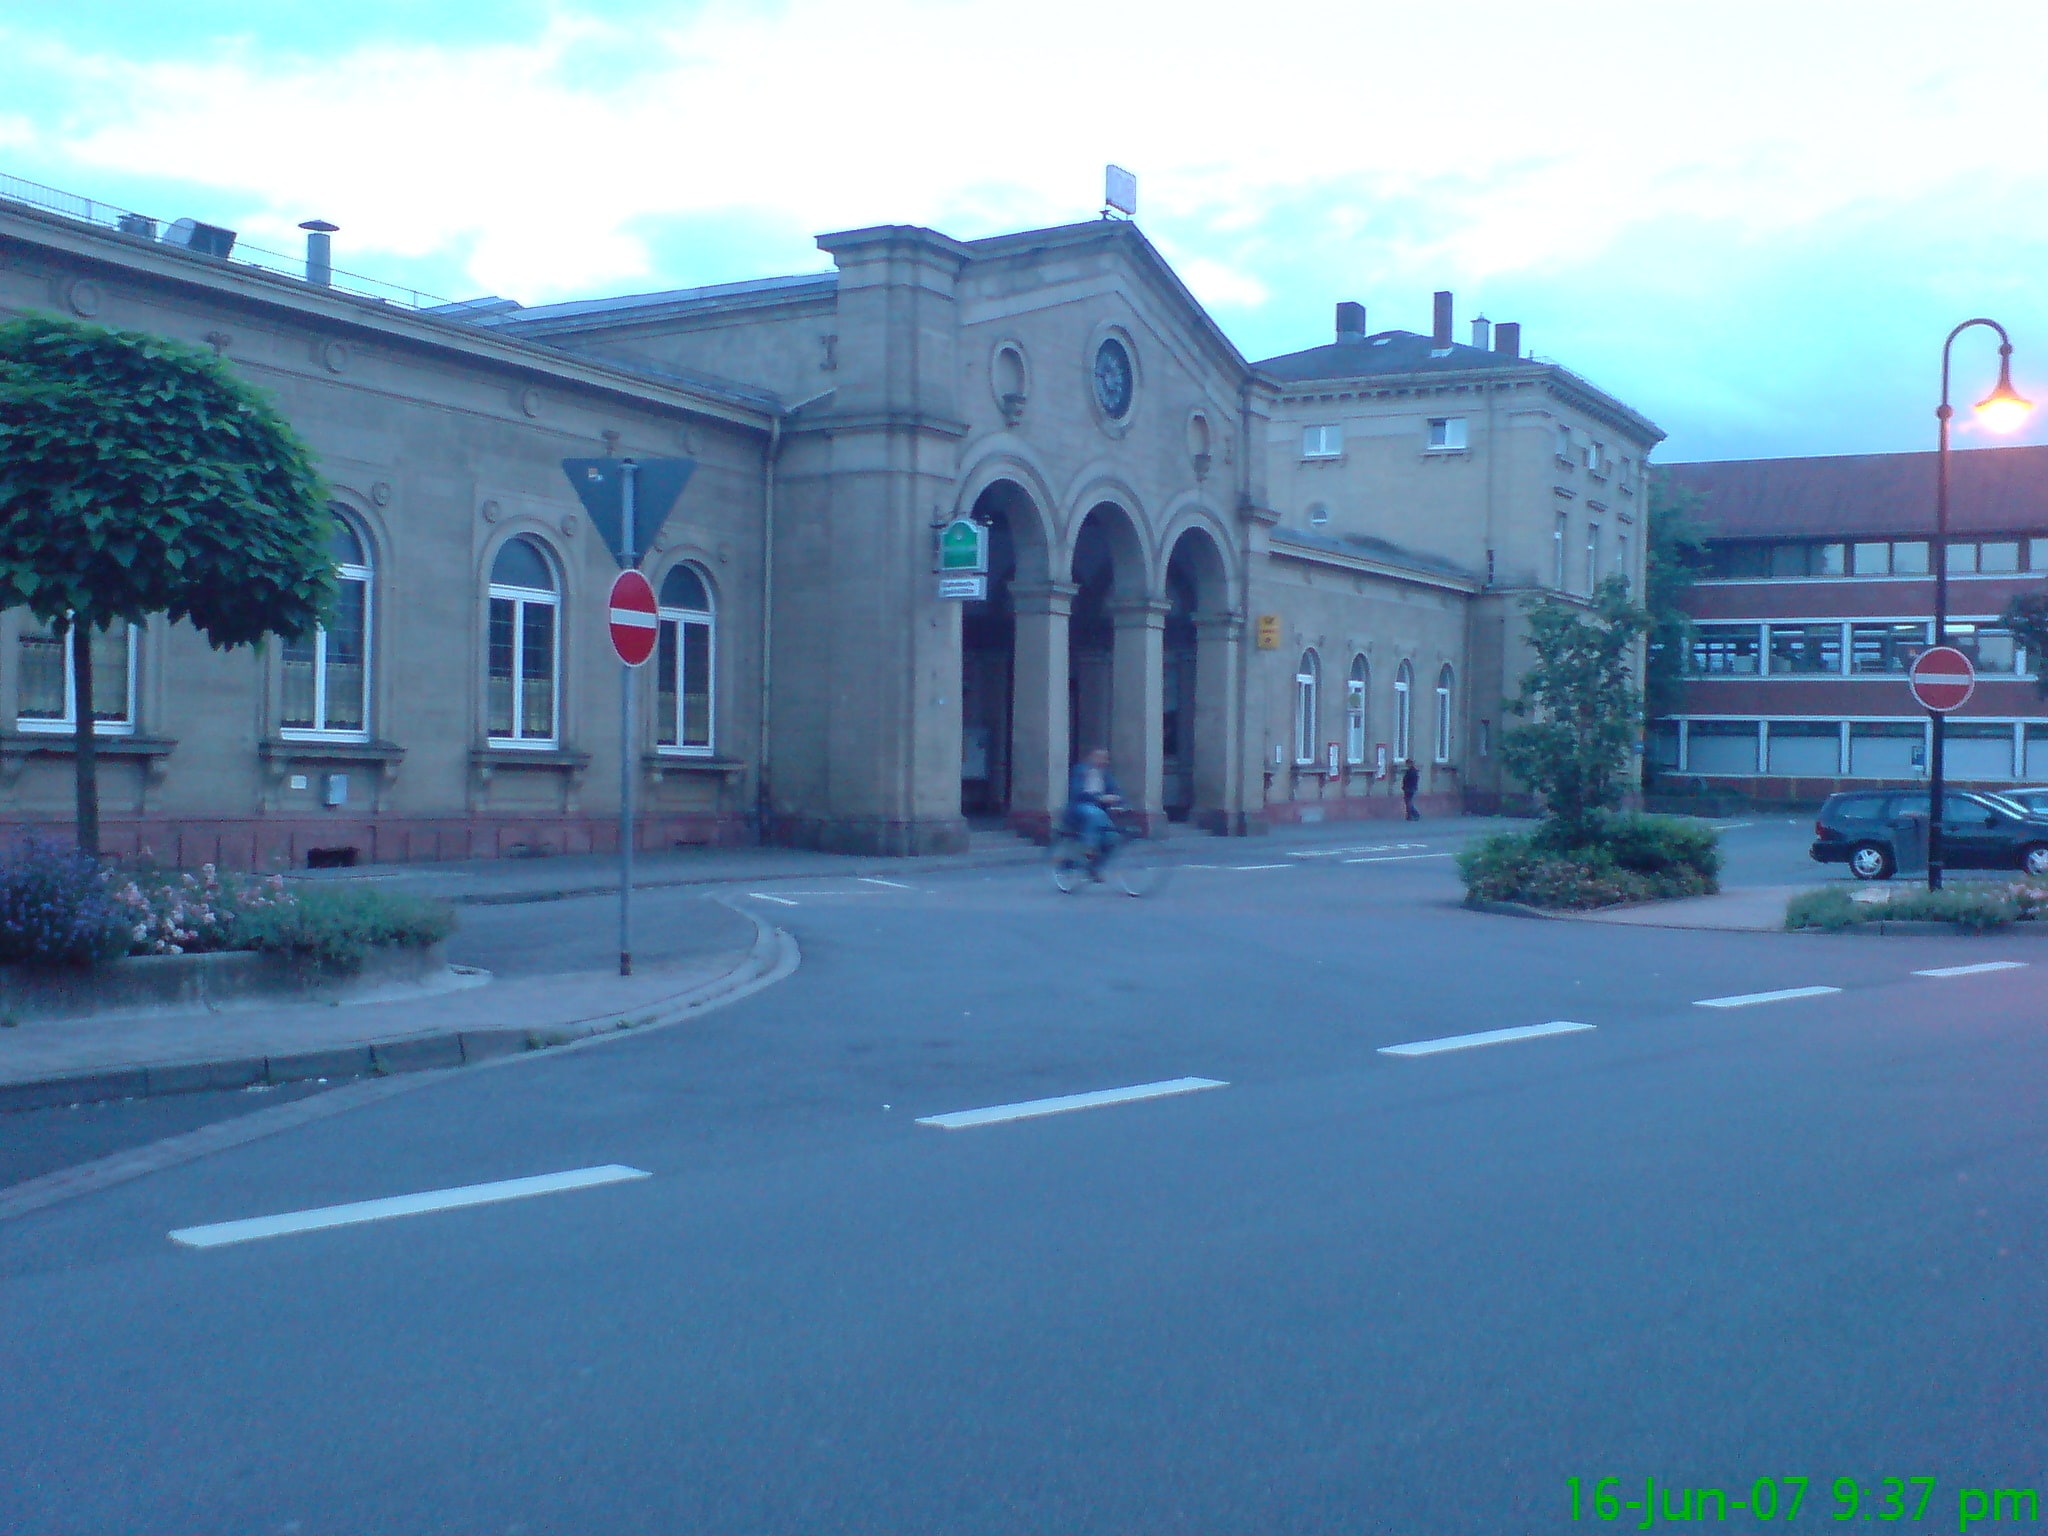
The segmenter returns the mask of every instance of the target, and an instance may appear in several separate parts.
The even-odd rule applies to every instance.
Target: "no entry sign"
[[[1967,702],[1973,694],[1976,680],[1973,665],[1964,653],[1952,646],[1936,646],[1922,653],[1914,662],[1911,672],[1911,688],[1916,699],[1924,708],[1936,713],[1951,713]]]
[[[629,667],[638,667],[647,661],[655,649],[658,632],[656,596],[647,578],[637,569],[627,569],[618,575],[611,587],[608,604],[610,641],[620,660]]]

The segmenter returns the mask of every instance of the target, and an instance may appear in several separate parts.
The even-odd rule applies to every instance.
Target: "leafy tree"
[[[1548,598],[1528,603],[1529,643],[1537,658],[1523,675],[1519,697],[1509,706],[1514,715],[1531,722],[1503,733],[1502,756],[1507,767],[1541,796],[1566,847],[1594,841],[1602,812],[1620,805],[1623,771],[1641,726],[1642,697],[1635,685],[1636,644],[1649,628],[1651,615],[1629,602],[1626,580],[1616,575],[1600,583],[1589,608]]]
[[[68,638],[75,672],[77,845],[97,855],[99,826],[93,722],[91,632],[157,615],[190,622],[218,649],[254,643],[270,633],[297,638],[323,620],[332,589],[325,493],[303,443],[264,395],[237,378],[210,353],[154,336],[32,314],[0,326],[0,609],[22,605]]]
[[[2038,695],[2048,698],[2048,667],[2041,663],[2048,655],[2048,592],[2026,592],[2009,599],[2001,621],[2015,636],[2025,648],[2029,662],[2035,671]]]
[[[1644,604],[1649,620],[1645,674],[1645,709],[1650,720],[1676,713],[1681,704],[1685,661],[1694,627],[1685,607],[1686,595],[1707,560],[1707,531],[1698,517],[1699,493],[1673,483],[1661,470],[1651,476],[1647,516],[1649,533]]]

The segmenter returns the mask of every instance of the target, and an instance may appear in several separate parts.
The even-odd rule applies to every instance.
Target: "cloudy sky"
[[[1139,172],[1142,227],[1252,359],[1323,342],[1336,299],[1364,301],[1373,328],[1428,329],[1431,290],[1455,289],[1459,315],[1521,320],[1529,348],[1576,370],[1661,423],[1668,460],[1929,448],[1942,337],[1956,320],[1989,313],[2012,329],[2022,391],[2048,401],[2048,150],[2048,7],[2005,5],[1964,20],[1900,0],[1590,0],[1208,5],[1201,0],[491,0],[0,0],[0,171],[151,213],[228,224],[249,243],[292,252],[302,217],[338,222],[337,265],[453,297],[498,292],[531,302],[821,269],[818,231],[908,221],[966,237],[1093,216],[1106,160]],[[1975,399],[1995,376],[1994,345],[1979,332],[1959,343],[1957,395]],[[2048,442],[2047,410],[2019,440]]]

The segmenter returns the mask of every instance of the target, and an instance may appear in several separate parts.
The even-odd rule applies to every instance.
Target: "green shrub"
[[[311,968],[343,974],[359,970],[373,947],[424,947],[445,940],[455,929],[454,909],[445,902],[358,884],[299,885],[293,891],[293,900],[247,911],[237,924],[237,946],[290,956]]]
[[[1580,910],[1626,903],[1710,894],[1717,890],[1720,856],[1714,829],[1680,818],[1604,812],[1583,824],[1590,837],[1575,837],[1566,824],[1552,818],[1528,833],[1499,833],[1480,840],[1458,853],[1458,866],[1471,900],[1516,902],[1545,908]]]
[[[109,893],[106,879],[97,860],[86,854],[35,838],[22,843],[0,867],[0,963],[42,967],[83,967],[110,961],[126,954],[131,940],[131,924]]]
[[[1924,890],[1896,891],[1888,901],[1856,901],[1840,886],[1800,893],[1788,903],[1785,924],[1788,929],[1814,928],[1836,932],[1858,924],[1887,921],[1929,921],[1949,923],[1964,932],[1984,932],[2010,925],[2021,918],[2022,908],[2006,887],[1961,887],[1932,892]]]

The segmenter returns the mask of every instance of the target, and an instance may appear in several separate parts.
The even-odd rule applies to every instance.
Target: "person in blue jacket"
[[[1110,757],[1106,748],[1093,747],[1070,770],[1069,794],[1065,814],[1068,828],[1087,848],[1093,877],[1101,880],[1100,865],[1114,843],[1116,831],[1109,811],[1123,803],[1117,782],[1109,767]]]

